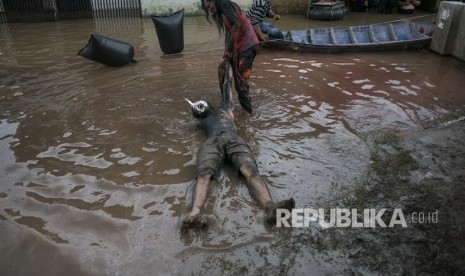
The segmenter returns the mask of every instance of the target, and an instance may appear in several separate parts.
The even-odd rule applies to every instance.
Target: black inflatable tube
[[[333,9],[313,9],[311,13],[310,18],[320,20],[337,20],[341,19],[346,15],[346,11],[345,8],[337,8]]]
[[[152,15],[151,17],[155,26],[156,31],[159,42],[160,47],[163,53],[167,54],[171,54],[178,53],[182,52],[184,47],[183,25],[184,13],[184,9],[183,9],[168,16],[158,16]]]
[[[133,59],[134,55],[134,50],[133,46],[125,42],[106,37],[105,36],[92,34],[89,40],[87,45],[78,52],[78,56],[79,55],[90,60],[96,61],[109,66],[116,67],[122,66],[127,64],[130,62],[137,62]]]

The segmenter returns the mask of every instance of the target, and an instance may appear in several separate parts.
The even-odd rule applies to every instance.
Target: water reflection
[[[9,24],[2,29],[0,44],[0,150],[1,156],[0,221],[9,227],[3,234],[8,241],[2,248],[15,248],[25,260],[32,253],[19,246],[22,239],[41,239],[58,255],[66,256],[76,264],[71,267],[75,273],[82,269],[91,275],[120,274],[187,273],[191,271],[220,271],[226,264],[233,273],[281,263],[282,257],[280,242],[298,237],[296,232],[285,233],[270,231],[262,224],[262,211],[251,198],[243,182],[228,165],[219,180],[213,185],[205,212],[213,226],[209,230],[181,239],[177,230],[180,217],[188,208],[195,168],[195,155],[204,136],[197,131],[185,99],[207,99],[218,105],[216,68],[222,53],[222,41],[213,26],[208,25],[203,18],[186,18],[186,52],[180,55],[162,56],[152,22],[143,18],[128,22],[119,20],[58,22],[34,24]],[[332,55],[305,55],[298,53],[262,50],[254,63],[251,87],[255,112],[251,117],[236,106],[238,132],[249,143],[256,154],[260,171],[275,198],[294,197],[300,207],[313,206],[335,200],[349,191],[365,177],[369,161],[369,150],[361,137],[365,132],[386,127],[421,128],[422,123],[448,111],[448,103],[464,100],[455,87],[465,84],[462,70],[427,52]],[[109,68],[76,56],[77,52],[95,32],[134,43],[138,63],[119,68]],[[317,269],[316,261],[303,258],[300,263],[308,269]],[[19,226],[20,238],[14,235]]]

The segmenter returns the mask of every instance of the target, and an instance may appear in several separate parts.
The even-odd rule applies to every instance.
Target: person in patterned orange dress
[[[220,77],[219,82],[221,88],[223,81],[221,74],[224,70],[225,66],[225,62],[230,62],[232,65],[235,89],[238,95],[239,102],[242,108],[252,114],[251,98],[249,91],[249,85],[248,81],[250,77],[253,62],[257,54],[259,47],[259,42],[252,25],[249,20],[236,3],[230,0],[201,0],[202,8],[206,13],[206,20],[211,23],[210,16],[217,26],[220,33],[224,33],[225,37],[225,49],[223,57],[224,61],[219,66]]]

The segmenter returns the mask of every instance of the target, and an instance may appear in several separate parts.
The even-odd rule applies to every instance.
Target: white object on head
[[[184,99],[190,104],[192,109],[196,111],[196,112],[200,114],[206,111],[209,107],[207,102],[203,100],[200,100],[194,103],[193,103],[189,100],[186,98]]]
[[[190,100],[189,100],[186,98],[185,99],[191,106],[192,108],[193,104]]]

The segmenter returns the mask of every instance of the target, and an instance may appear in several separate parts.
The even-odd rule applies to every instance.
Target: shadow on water
[[[312,274],[377,272],[394,273],[418,267],[414,261],[401,267],[381,258],[416,257],[424,248],[404,244],[404,253],[382,248],[397,238],[402,241],[421,232],[425,242],[431,232],[452,240],[454,234],[440,230],[429,232],[414,227],[406,234],[399,230],[332,229],[324,230],[313,226],[307,229],[267,229],[263,224],[263,212],[251,198],[241,178],[228,165],[213,186],[205,211],[211,225],[209,229],[181,237],[178,231],[181,215],[188,211],[195,168],[195,155],[204,137],[198,132],[184,99],[207,99],[218,105],[216,68],[222,54],[223,43],[215,28],[199,18],[185,18],[185,53],[163,57],[150,19],[93,21],[83,20],[29,24],[2,24],[0,46],[0,176],[0,230],[6,242],[1,244],[0,269],[9,273],[26,274],[39,271],[49,275],[60,275],[65,269],[72,274],[199,274],[209,273],[240,274]],[[413,212],[424,207],[418,197],[409,201],[390,191],[388,179],[406,195],[416,194],[444,209],[448,199],[437,199],[432,194],[417,191],[423,182],[429,187],[438,181],[449,185],[463,183],[463,176],[458,169],[460,157],[445,160],[451,165],[445,168],[439,160],[428,162],[429,155],[447,156],[464,145],[459,138],[439,146],[437,140],[463,131],[462,113],[463,94],[456,88],[465,85],[463,63],[448,57],[440,57],[428,51],[326,55],[262,50],[255,60],[250,84],[255,112],[251,117],[236,107],[238,132],[253,147],[262,176],[276,199],[294,197],[299,208],[354,207],[358,208],[389,207],[395,201]],[[91,33],[99,33],[134,44],[138,63],[119,68],[109,68],[77,56],[77,51],[86,44]],[[303,19],[289,16],[282,26],[297,26]],[[385,167],[402,168],[408,168],[400,178],[395,171],[380,171]],[[393,131],[395,139],[376,139],[385,130]],[[452,122],[452,130],[436,131],[445,121]],[[369,256],[382,250],[379,258]],[[458,195],[464,191],[456,186]]]

